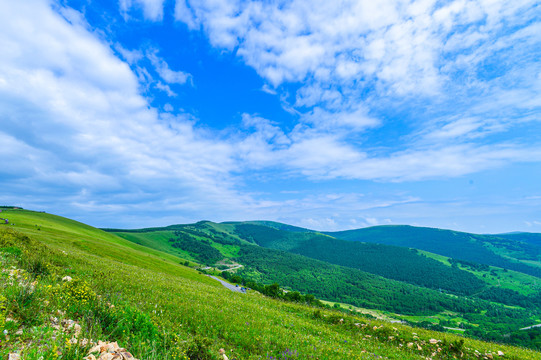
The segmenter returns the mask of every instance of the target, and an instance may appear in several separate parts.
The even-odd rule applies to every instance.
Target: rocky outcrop
[[[99,340],[97,344],[89,350],[89,354],[83,360],[139,360],[135,358],[134,359],[133,355],[124,348],[120,348],[116,342],[107,343]]]

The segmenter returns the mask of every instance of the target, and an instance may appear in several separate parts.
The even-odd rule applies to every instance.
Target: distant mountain
[[[541,234],[539,233],[517,232],[512,233],[500,234],[494,235],[498,237],[516,241],[527,243],[537,246],[541,246]]]
[[[343,240],[382,244],[413,248],[427,251],[456,259],[505,268],[521,272],[541,278],[541,247],[528,243],[517,241],[508,237],[519,236],[513,234],[506,237],[491,235],[480,235],[441,229],[407,226],[377,226],[362,229],[334,232],[326,232],[326,234]]]
[[[484,282],[470,273],[445,265],[440,262],[420,254],[415,250],[395,246],[345,241],[315,232],[290,232],[251,223],[240,223],[235,226],[236,233],[241,237],[252,241],[261,246],[278,250],[282,250],[339,265],[357,269],[395,280],[433,289],[443,289],[449,292],[466,295],[478,292],[485,286]]]
[[[316,232],[316,231],[305,228],[290,225],[282,223],[271,221],[245,221],[241,222],[225,222],[221,224],[232,224],[236,225],[241,224],[246,224],[259,225],[274,229],[287,231],[292,232]]]
[[[537,246],[500,237],[461,233],[455,231],[402,226],[373,228],[327,234],[275,222],[259,221],[217,223],[203,221],[193,224],[114,232],[122,238],[214,268],[222,269],[239,281],[254,281],[261,284],[278,283],[287,290],[313,294],[320,299],[388,312],[393,316],[429,326],[435,320],[441,326],[466,328],[466,335],[501,341],[504,335],[523,327],[541,322],[541,283],[537,277],[526,274],[536,272]],[[522,273],[508,270],[506,267],[527,270]],[[487,265],[487,263],[505,265],[500,268]],[[378,245],[378,241],[391,243]],[[348,240],[337,239],[338,235]]]

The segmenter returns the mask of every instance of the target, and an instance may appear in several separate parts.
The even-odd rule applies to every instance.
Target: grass
[[[482,355],[502,351],[508,359],[524,360],[539,359],[541,354],[533,351],[467,339],[451,334],[446,334],[378,321],[271,299],[255,293],[241,294],[227,291],[218,282],[179,264],[181,258],[145,247],[74,221],[47,214],[16,210],[2,213],[17,225],[0,227],[0,256],[3,268],[1,286],[4,306],[2,310],[3,326],[11,336],[2,340],[0,358],[7,358],[7,353],[17,351],[26,359],[81,359],[90,346],[70,343],[74,335],[71,329],[57,330],[51,318],[76,321],[81,328],[78,339],[117,341],[137,358],[148,360],[161,359],[218,359],[218,348],[225,348],[230,359],[319,359],[323,360],[370,359],[379,356],[390,359],[451,359],[462,354],[464,359],[477,359],[475,351]],[[61,280],[67,274],[75,280],[68,283]],[[441,340],[432,345],[430,339]]]
[[[505,270],[499,267],[489,266],[489,271],[476,271],[464,266],[459,265],[459,269],[467,271],[475,275],[489,285],[515,290],[521,294],[527,296],[539,293],[541,289],[541,280],[533,276],[511,270]],[[419,252],[448,266],[452,265],[448,262],[448,257],[420,250]]]
[[[187,252],[177,248],[171,247],[169,240],[170,238],[174,237],[174,231],[165,230],[163,231],[156,231],[147,233],[125,232],[114,233],[122,238],[139,245],[166,253],[188,260],[195,260]]]

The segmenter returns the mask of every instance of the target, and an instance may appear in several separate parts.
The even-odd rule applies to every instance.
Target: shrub
[[[212,342],[208,338],[197,335],[188,343],[186,354],[190,360],[212,360],[217,359],[212,352],[209,347],[211,346]]]

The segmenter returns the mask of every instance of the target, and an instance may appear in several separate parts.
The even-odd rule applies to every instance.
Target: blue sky
[[[322,230],[337,230],[387,224],[409,224],[483,233],[518,231],[541,232],[541,7],[535,0],[367,1],[118,0],[33,0],[0,2],[0,203],[51,212],[101,227],[143,227],[192,222],[204,219],[216,221],[266,219]]]

